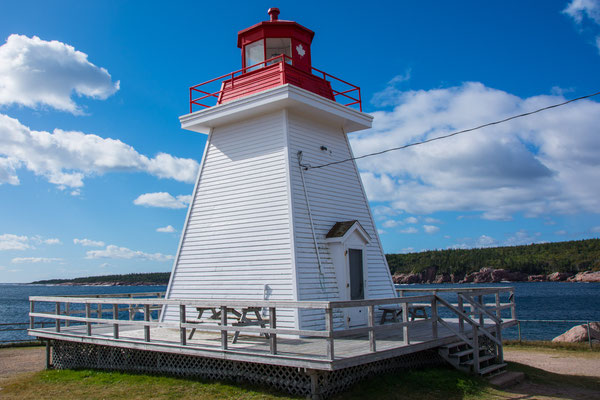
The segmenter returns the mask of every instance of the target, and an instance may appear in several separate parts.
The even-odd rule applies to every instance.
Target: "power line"
[[[305,169],[316,169],[338,164],[344,163],[349,161],[361,159],[411,147],[424,144],[435,141],[444,139],[461,134],[481,129],[487,127],[504,123],[508,121],[538,113],[547,110],[563,106],[576,101],[600,95],[600,91],[592,94],[587,95],[576,98],[560,103],[548,106],[532,111],[512,116],[504,119],[491,122],[471,128],[458,131],[445,135],[429,139],[423,141],[415,142],[401,146],[387,149],[380,151],[359,156],[345,159],[324,164],[315,166],[305,165]]]

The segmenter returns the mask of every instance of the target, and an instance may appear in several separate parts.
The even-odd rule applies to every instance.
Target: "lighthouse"
[[[241,69],[190,88],[190,113],[180,117],[182,129],[208,135],[196,184],[185,222],[166,295],[170,299],[212,299],[309,301],[314,300],[360,300],[395,297],[394,286],[356,163],[352,160],[327,166],[322,165],[354,157],[347,134],[370,128],[373,117],[362,112],[360,88],[313,67],[311,53],[314,32],[298,23],[279,19],[280,10],[271,7],[268,19],[239,32],[237,44],[241,51]],[[323,312],[290,308],[277,311],[278,327],[294,329],[318,329],[324,326]],[[335,326],[353,327],[367,324],[367,310],[352,306],[335,314]],[[166,321],[178,321],[176,309],[167,308],[162,317]]]

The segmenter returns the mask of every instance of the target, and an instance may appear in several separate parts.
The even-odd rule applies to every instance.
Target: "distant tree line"
[[[600,239],[583,240],[507,247],[438,250],[404,254],[387,254],[386,257],[392,274],[397,273],[418,273],[429,267],[437,267],[437,273],[459,274],[463,275],[478,271],[482,268],[487,267],[517,271],[532,275],[559,272],[575,273],[589,270],[600,271]]]
[[[532,275],[559,272],[575,273],[589,270],[600,271],[600,239],[583,240],[507,247],[438,250],[404,254],[387,254],[386,257],[392,274],[399,273],[418,273],[430,267],[436,267],[438,275],[444,273],[463,275],[478,271],[482,268],[487,267],[517,271]],[[95,276],[72,279],[55,279],[31,282],[35,284],[59,284],[63,283],[82,284],[107,283],[134,284],[145,283],[149,284],[164,285],[168,284],[170,272],[158,272],[156,273],[137,273],[118,275]]]
[[[55,279],[32,282],[34,284],[59,284],[64,283],[83,284],[106,283],[116,283],[129,284],[144,283],[160,285],[164,285],[168,284],[170,273],[168,272],[157,272],[155,273],[137,273],[117,275],[110,275],[86,277],[71,279]]]

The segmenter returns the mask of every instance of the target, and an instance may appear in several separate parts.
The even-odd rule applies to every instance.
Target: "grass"
[[[536,351],[546,352],[550,350],[562,352],[571,352],[569,353],[577,352],[579,356],[586,354],[597,357],[600,352],[600,345],[597,343],[593,343],[593,347],[591,349],[588,342],[582,343],[552,342],[553,341],[524,341],[520,342],[517,340],[508,340],[503,343],[505,349]]]
[[[24,400],[47,398],[71,400],[72,399],[129,399],[246,399],[300,399],[264,387],[223,382],[214,382],[152,375],[86,370],[49,370],[31,374],[22,375],[5,382],[0,390],[0,398]],[[502,393],[490,387],[485,380],[446,368],[432,368],[378,376],[357,384],[351,390],[333,397],[337,400],[348,400],[370,398],[385,399],[424,399],[428,400],[455,399],[466,399],[470,400],[502,398]]]
[[[266,387],[228,382],[219,382],[151,375],[87,370],[48,370],[18,376],[0,382],[0,398],[26,400],[43,398],[70,399],[183,399],[299,399]],[[398,399],[452,400],[457,399],[471,400],[500,399],[541,395],[546,396],[556,391],[580,390],[595,391],[595,395],[599,394],[600,378],[556,374],[522,364],[511,362],[508,370],[525,372],[529,388],[506,389],[502,390],[491,387],[487,381],[449,368],[433,368],[418,370],[410,370],[376,376],[359,383],[346,392],[335,396],[334,400],[353,400],[372,398],[387,400]],[[600,353],[587,350],[580,346],[569,346],[548,342],[525,342],[520,343],[508,343],[504,348],[511,350],[550,352],[571,355],[575,357],[591,357],[600,359]]]

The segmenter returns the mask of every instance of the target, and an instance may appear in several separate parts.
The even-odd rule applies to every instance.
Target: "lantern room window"
[[[245,46],[245,67],[255,66],[253,68],[249,68],[248,71],[250,71],[261,68],[263,64],[254,66],[254,65],[265,61],[264,54],[265,56],[264,47],[264,40],[259,40]]]
[[[291,59],[292,55],[291,48],[291,38],[266,38],[266,59],[270,59],[277,56],[282,55],[282,54],[291,58],[286,58],[284,62],[291,64]],[[280,62],[281,60],[279,59],[272,62]]]

